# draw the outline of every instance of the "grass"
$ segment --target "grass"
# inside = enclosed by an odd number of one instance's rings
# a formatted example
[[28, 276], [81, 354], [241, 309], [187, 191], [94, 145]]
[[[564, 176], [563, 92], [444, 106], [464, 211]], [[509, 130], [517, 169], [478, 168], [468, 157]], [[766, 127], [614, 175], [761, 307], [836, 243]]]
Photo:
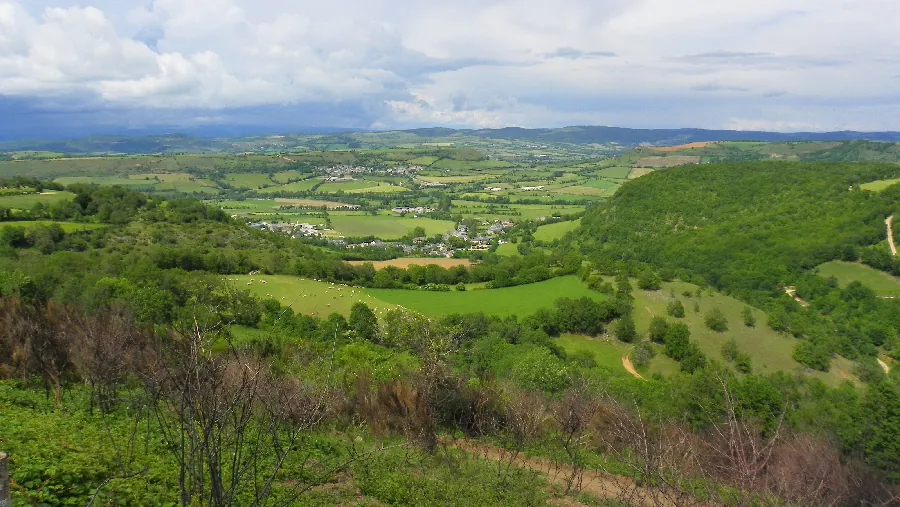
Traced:
[[557, 342], [567, 353], [580, 352], [587, 352], [591, 354], [599, 366], [607, 368], [620, 373], [625, 373], [621, 358], [629, 353], [631, 347], [623, 343], [613, 339], [594, 338], [577, 335], [566, 334], [558, 338]]
[[322, 193], [335, 193], [339, 191], [348, 192], [354, 190], [360, 190], [369, 188], [373, 186], [372, 182], [359, 180], [353, 180], [355, 181], [329, 182], [323, 183], [317, 190]]
[[[691, 339], [696, 341], [700, 349], [708, 356], [722, 363], [721, 347], [727, 340], [734, 338], [742, 351], [751, 356], [753, 372], [766, 374], [781, 371], [793, 374], [805, 374], [805, 368], [791, 357], [797, 340], [770, 329], [766, 324], [767, 314], [757, 309], [752, 309], [756, 322], [756, 327], [748, 327], [743, 324], [742, 311], [747, 305], [726, 295], [707, 291], [700, 297], [696, 296], [697, 285], [676, 281], [662, 284], [661, 291], [645, 291], [635, 288], [634, 319], [639, 333], [644, 336], [648, 335], [650, 321], [655, 316], [663, 316], [671, 322], [679, 321], [688, 325], [691, 331]], [[717, 307], [726, 315], [729, 329], [723, 333], [717, 333], [707, 328], [704, 321], [705, 313]], [[669, 317], [666, 310], [668, 303], [672, 301], [671, 292], [675, 293], [675, 298], [682, 301], [685, 308], [685, 316], [682, 320]], [[812, 373], [833, 386], [841, 382], [841, 368], [835, 364], [829, 373]], [[650, 372], [656, 371], [653, 363], [666, 359], [659, 354], [651, 364]], [[699, 303], [700, 313], [694, 311], [694, 302]], [[683, 296], [684, 291], [691, 293], [692, 297]]]
[[107, 226], [106, 224], [83, 223], [45, 220], [39, 220], [35, 221], [22, 221], [0, 222], [0, 227], [9, 226], [21, 227], [27, 229], [34, 228], [40, 226], [48, 226], [52, 224], [56, 224], [60, 226], [65, 233], [70, 233], [85, 230], [93, 230], [103, 228]]
[[508, 256], [518, 256], [520, 255], [517, 248], [517, 244], [506, 243], [504, 244], [498, 245], [496, 252], [497, 255]]
[[619, 184], [607, 180], [601, 179], [596, 179], [594, 180], [590, 180], [584, 183], [583, 182], [583, 186], [594, 188], [601, 190], [613, 190], [618, 188]]
[[303, 192], [311, 190], [322, 182], [322, 180], [318, 178], [309, 179], [281, 185], [263, 188], [256, 191], [259, 194], [292, 193]]
[[31, 209], [35, 204], [40, 203], [47, 205], [64, 200], [74, 198], [75, 194], [70, 192], [61, 191], [59, 192], [47, 192], [39, 194], [32, 194], [5, 196], [0, 197], [0, 207], [15, 209]]
[[895, 179], [880, 180], [863, 184], [861, 186], [862, 190], [867, 190], [879, 192], [884, 190], [890, 186], [900, 183], [900, 178]]
[[833, 261], [821, 265], [817, 268], [819, 276], [828, 277], [835, 277], [841, 286], [845, 286], [854, 281], [858, 281], [876, 292], [879, 296], [900, 296], [900, 278], [891, 275], [862, 264], [839, 261]]
[[631, 169], [628, 167], [611, 167], [600, 170], [596, 173], [600, 176], [603, 177], [619, 179], [626, 179], [628, 176]]
[[424, 266], [433, 265], [437, 265], [445, 268], [449, 268], [462, 265], [463, 266], [470, 266], [472, 262], [467, 259], [462, 259], [444, 258], [400, 258], [383, 261], [350, 261], [349, 263], [353, 265], [360, 265], [368, 263], [372, 264], [375, 269], [379, 270], [389, 266], [392, 266], [404, 269], [412, 265]]
[[287, 171], [283, 171], [277, 172], [272, 175], [272, 180], [278, 183], [282, 183], [282, 184], [303, 179], [309, 175], [296, 170], [289, 170]]
[[[246, 288], [259, 297], [265, 299], [273, 299], [285, 306], [290, 306], [295, 312], [323, 317], [333, 313], [337, 313], [348, 316], [353, 303], [364, 302], [378, 313], [394, 308], [395, 305], [378, 300], [359, 288], [344, 286], [284, 275], [239, 275], [227, 277], [239, 288]], [[263, 285], [262, 280], [268, 282]]]
[[231, 186], [239, 188], [250, 189], [254, 189], [262, 187], [267, 187], [273, 185], [273, 183], [268, 174], [256, 173], [234, 173], [226, 175], [226, 179]]
[[349, 237], [359, 237], [374, 236], [381, 239], [399, 239], [417, 227], [421, 227], [425, 229], [426, 236], [430, 236], [447, 233], [453, 229], [455, 224], [451, 221], [435, 220], [424, 218], [418, 218], [391, 216], [348, 216], [332, 215], [331, 220], [333, 229], [344, 236]]
[[575, 298], [585, 296], [601, 301], [607, 296], [590, 290], [575, 276], [565, 276], [551, 279], [543, 282], [507, 288], [478, 290], [459, 292], [436, 292], [412, 290], [377, 289], [367, 289], [366, 292], [380, 300], [432, 316], [460, 313], [482, 312], [500, 316], [517, 315], [521, 317], [529, 315], [541, 308], [551, 307], [556, 299], [567, 297]]
[[538, 227], [534, 235], [534, 240], [551, 241], [554, 239], [562, 238], [565, 234], [576, 229], [580, 224], [580, 220], [559, 222]]

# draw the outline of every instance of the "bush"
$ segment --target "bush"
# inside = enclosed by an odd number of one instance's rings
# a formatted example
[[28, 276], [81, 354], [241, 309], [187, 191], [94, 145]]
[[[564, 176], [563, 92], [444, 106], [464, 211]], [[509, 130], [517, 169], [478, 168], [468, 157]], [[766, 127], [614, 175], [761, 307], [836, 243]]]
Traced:
[[756, 318], [753, 313], [752, 309], [749, 307], [745, 307], [742, 314], [744, 325], [747, 327], [755, 327], [756, 322]]
[[671, 316], [677, 318], [683, 318], [685, 314], [685, 310], [684, 306], [680, 300], [674, 300], [667, 305], [667, 313]]
[[740, 353], [740, 351], [736, 341], [734, 339], [730, 339], [723, 344], [722, 349], [722, 355], [724, 359], [728, 362], [733, 362], [737, 358]]
[[655, 316], [651, 321], [649, 329], [649, 339], [657, 343], [663, 343], [668, 326], [666, 319], [660, 316]]
[[630, 314], [626, 314], [621, 317], [617, 323], [615, 329], [615, 336], [621, 341], [628, 343], [632, 342], [637, 338], [637, 333], [634, 321]]
[[705, 323], [708, 328], [714, 331], [721, 333], [727, 331], [728, 327], [727, 319], [722, 311], [718, 308], [714, 308], [707, 313], [705, 317]]
[[661, 279], [659, 275], [650, 270], [646, 270], [640, 274], [638, 278], [637, 284], [640, 289], [648, 291], [655, 291], [661, 289]]
[[639, 341], [636, 345], [631, 355], [631, 358], [634, 364], [639, 367], [644, 367], [648, 365], [656, 353], [652, 345], [649, 341]]
[[690, 330], [686, 324], [680, 322], [669, 325], [664, 338], [664, 351], [667, 356], [678, 361], [683, 359], [687, 355], [690, 343]]

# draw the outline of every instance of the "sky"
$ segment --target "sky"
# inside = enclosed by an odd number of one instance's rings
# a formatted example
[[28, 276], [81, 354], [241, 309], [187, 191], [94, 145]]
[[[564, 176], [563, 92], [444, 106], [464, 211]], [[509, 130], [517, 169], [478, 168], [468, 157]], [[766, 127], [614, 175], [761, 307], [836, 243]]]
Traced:
[[283, 131], [317, 128], [388, 129], [434, 126], [474, 128], [604, 125], [647, 128], [696, 127], [718, 129], [793, 131], [860, 130], [900, 130], [900, 0], [452, 0], [315, 0], [0, 0], [0, 136], [162, 127], [180, 129], [244, 125]]

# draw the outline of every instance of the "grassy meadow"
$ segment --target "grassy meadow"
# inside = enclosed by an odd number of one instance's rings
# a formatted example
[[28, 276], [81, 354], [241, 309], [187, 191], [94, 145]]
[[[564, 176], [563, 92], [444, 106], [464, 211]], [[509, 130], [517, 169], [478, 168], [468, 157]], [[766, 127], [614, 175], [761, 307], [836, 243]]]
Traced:
[[48, 226], [54, 224], [59, 225], [65, 233], [69, 233], [86, 230], [93, 230], [107, 227], [107, 224], [84, 223], [47, 220], [38, 220], [34, 221], [22, 221], [0, 222], [0, 227], [9, 226], [21, 227], [27, 229], [29, 229], [41, 226]]
[[534, 240], [549, 241], [561, 238], [567, 233], [576, 229], [580, 224], [580, 220], [574, 220], [572, 221], [565, 221], [538, 227], [534, 235]]
[[260, 298], [275, 300], [286, 306], [290, 306], [295, 312], [323, 317], [333, 313], [349, 315], [350, 309], [355, 302], [364, 302], [378, 313], [394, 308], [395, 305], [381, 301], [366, 293], [364, 289], [323, 282], [285, 275], [234, 275], [227, 277], [240, 289], [245, 288]]
[[435, 220], [431, 219], [380, 215], [376, 216], [366, 215], [331, 215], [332, 229], [346, 237], [358, 237], [373, 236], [383, 239], [398, 239], [410, 232], [417, 227], [424, 228], [427, 236], [446, 233], [454, 229], [455, 225], [452, 221]]
[[366, 293], [382, 301], [407, 308], [431, 316], [459, 313], [469, 313], [480, 312], [501, 316], [515, 315], [527, 316], [542, 308], [551, 307], [556, 299], [565, 297], [576, 298], [586, 296], [596, 300], [603, 300], [607, 296], [590, 290], [575, 276], [565, 276], [551, 279], [543, 282], [506, 288], [477, 290], [461, 292], [436, 292], [413, 290], [375, 289], [366, 289]]
[[867, 190], [879, 192], [884, 190], [890, 186], [897, 184], [900, 184], [900, 178], [892, 179], [875, 181], [863, 184], [861, 186], [862, 189]]
[[827, 277], [835, 277], [841, 286], [845, 286], [854, 281], [858, 281], [876, 292], [879, 296], [900, 296], [900, 278], [891, 275], [862, 264], [839, 261], [834, 261], [820, 265], [817, 269], [820, 276]]
[[12, 209], [31, 209], [35, 204], [39, 203], [47, 205], [64, 200], [74, 198], [75, 194], [69, 192], [61, 191], [55, 192], [51, 191], [38, 194], [10, 195], [0, 197], [0, 207]]

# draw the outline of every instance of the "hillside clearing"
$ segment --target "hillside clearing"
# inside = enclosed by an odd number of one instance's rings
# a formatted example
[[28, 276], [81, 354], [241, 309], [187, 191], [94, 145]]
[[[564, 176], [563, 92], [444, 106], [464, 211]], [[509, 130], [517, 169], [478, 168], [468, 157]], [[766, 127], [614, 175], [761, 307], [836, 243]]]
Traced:
[[562, 238], [565, 234], [574, 230], [580, 225], [580, 220], [574, 220], [572, 221], [565, 221], [538, 227], [534, 235], [535, 240], [547, 241]]
[[552, 307], [555, 300], [563, 297], [576, 298], [585, 296], [598, 301], [606, 299], [605, 295], [590, 290], [575, 276], [566, 276], [532, 284], [496, 289], [473, 290], [462, 292], [436, 292], [416, 290], [376, 289], [367, 289], [366, 293], [384, 302], [401, 306], [431, 316], [437, 316], [458, 313], [472, 313], [481, 312], [500, 316], [517, 315], [521, 317], [527, 316], [542, 308]]
[[299, 313], [323, 317], [333, 313], [337, 313], [348, 316], [353, 303], [363, 302], [378, 313], [394, 308], [394, 305], [380, 301], [369, 295], [361, 288], [323, 282], [285, 275], [263, 275], [233, 275], [226, 277], [239, 289], [246, 289], [262, 299], [273, 299]]
[[856, 263], [840, 261], [833, 261], [818, 266], [817, 270], [819, 275], [823, 277], [835, 277], [842, 288], [855, 280], [872, 289], [878, 296], [900, 296], [900, 278], [891, 275], [860, 263]]

